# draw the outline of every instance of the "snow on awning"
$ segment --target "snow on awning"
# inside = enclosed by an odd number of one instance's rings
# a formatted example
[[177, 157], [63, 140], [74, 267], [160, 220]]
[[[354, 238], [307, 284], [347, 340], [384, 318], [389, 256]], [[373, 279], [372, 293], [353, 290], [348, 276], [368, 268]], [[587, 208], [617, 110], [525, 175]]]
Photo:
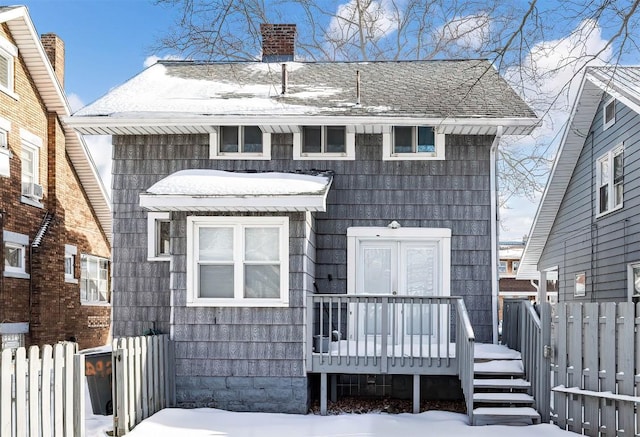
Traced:
[[330, 172], [310, 174], [269, 172], [261, 173], [246, 173], [211, 170], [183, 170], [172, 174], [159, 181], [140, 195], [140, 206], [150, 211], [271, 211], [275, 212], [290, 211], [326, 211], [326, 197], [332, 181], [332, 176]]

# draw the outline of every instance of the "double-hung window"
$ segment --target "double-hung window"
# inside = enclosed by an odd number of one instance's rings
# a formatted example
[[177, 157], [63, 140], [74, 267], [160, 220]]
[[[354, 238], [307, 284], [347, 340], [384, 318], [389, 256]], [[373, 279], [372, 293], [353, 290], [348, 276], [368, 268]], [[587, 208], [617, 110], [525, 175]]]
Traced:
[[319, 159], [336, 160], [351, 160], [355, 159], [355, 128], [351, 126], [301, 126], [293, 135], [293, 158], [299, 160]]
[[393, 126], [387, 128], [383, 133], [383, 160], [443, 160], [445, 153], [445, 135], [436, 131], [432, 126]]
[[263, 132], [259, 126], [239, 126], [219, 126], [216, 130], [210, 134], [210, 159], [270, 159], [270, 133]]
[[187, 277], [188, 305], [223, 306], [286, 306], [288, 302], [288, 234], [288, 217], [196, 217], [192, 216], [187, 218], [187, 234], [188, 272]]
[[597, 206], [597, 215], [604, 214], [618, 209], [623, 206], [624, 170], [624, 146], [621, 144], [608, 152], [597, 160], [596, 166], [597, 190], [596, 194]]
[[39, 171], [40, 149], [42, 145], [42, 139], [35, 135], [21, 128], [21, 144], [22, 148], [21, 155], [21, 179], [23, 202], [26, 197], [27, 202], [35, 202], [36, 205], [41, 206], [38, 201], [43, 198], [43, 189], [39, 182]]
[[14, 62], [18, 55], [17, 47], [15, 46], [5, 38], [0, 37], [0, 91], [4, 92], [15, 98], [14, 89]]
[[109, 302], [108, 289], [109, 291], [109, 264], [108, 259], [86, 254], [81, 254], [80, 300], [83, 304], [94, 305], [105, 304]]

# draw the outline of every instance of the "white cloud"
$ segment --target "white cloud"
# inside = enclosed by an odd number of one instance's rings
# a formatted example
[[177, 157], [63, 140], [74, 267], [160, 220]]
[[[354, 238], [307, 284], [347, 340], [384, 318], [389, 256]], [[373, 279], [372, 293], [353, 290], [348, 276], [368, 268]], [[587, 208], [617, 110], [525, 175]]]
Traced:
[[167, 55], [160, 57], [156, 55], [152, 55], [147, 57], [144, 61], [143, 66], [144, 64], [144, 68], [148, 68], [156, 63], [161, 60], [180, 60], [185, 59], [175, 55]]
[[[373, 0], [368, 4], [362, 15], [363, 26], [366, 32], [366, 37], [374, 41], [385, 37], [396, 29], [400, 18], [390, 2], [385, 0], [377, 1]], [[338, 6], [335, 16], [331, 20], [327, 32], [328, 37], [334, 41], [350, 41], [358, 35], [360, 21], [357, 0], [350, 0], [349, 2]]]
[[108, 193], [111, 194], [111, 173], [112, 163], [111, 159], [112, 155], [112, 136], [83, 136], [88, 147], [91, 156], [97, 168], [99, 174]]
[[[586, 65], [593, 66], [606, 64], [611, 58], [613, 52], [607, 46], [607, 40], [603, 38], [600, 26], [594, 20], [585, 20], [565, 38], [541, 42], [533, 46], [530, 52], [526, 54], [521, 65], [512, 67], [506, 72], [505, 77], [535, 110], [542, 119], [541, 126], [530, 136], [507, 146], [514, 147], [547, 150], [547, 155], [552, 157], [557, 148], [572, 105], [576, 97], [582, 78], [582, 72]], [[508, 209], [502, 211], [503, 230], [501, 235], [507, 235], [512, 238], [529, 232], [536, 210], [537, 202], [532, 202], [516, 195], [508, 201]]]
[[74, 93], [70, 93], [68, 94], [67, 95], [67, 100], [69, 104], [72, 113], [75, 112], [81, 108], [85, 105], [81, 98], [76, 94]]
[[489, 39], [491, 34], [491, 17], [485, 13], [481, 13], [462, 17], [456, 17], [437, 29], [434, 36], [439, 41], [449, 41], [453, 42], [461, 48], [470, 51], [479, 51]]

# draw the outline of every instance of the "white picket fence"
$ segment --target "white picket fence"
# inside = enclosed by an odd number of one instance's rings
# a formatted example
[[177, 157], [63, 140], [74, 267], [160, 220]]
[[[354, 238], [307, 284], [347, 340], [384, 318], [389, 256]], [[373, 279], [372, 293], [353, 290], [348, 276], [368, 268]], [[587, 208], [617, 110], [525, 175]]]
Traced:
[[28, 351], [24, 348], [18, 348], [15, 352], [10, 349], [2, 350], [0, 362], [0, 436], [7, 437], [42, 436], [65, 437], [84, 437], [84, 356], [77, 354], [77, 343], [66, 343], [53, 346], [47, 345], [41, 349], [36, 346], [30, 347]]
[[114, 429], [116, 436], [123, 436], [144, 419], [164, 408], [175, 405], [175, 373], [173, 344], [166, 335], [120, 338], [113, 341], [113, 395]]
[[640, 415], [635, 413], [635, 408], [640, 402], [640, 358], [640, 319], [636, 318], [640, 313], [640, 307], [632, 303], [562, 303], [556, 305], [556, 313], [553, 319], [553, 331], [554, 354], [552, 367], [554, 380], [553, 420], [560, 427], [577, 433], [592, 436], [635, 436], [640, 430]]

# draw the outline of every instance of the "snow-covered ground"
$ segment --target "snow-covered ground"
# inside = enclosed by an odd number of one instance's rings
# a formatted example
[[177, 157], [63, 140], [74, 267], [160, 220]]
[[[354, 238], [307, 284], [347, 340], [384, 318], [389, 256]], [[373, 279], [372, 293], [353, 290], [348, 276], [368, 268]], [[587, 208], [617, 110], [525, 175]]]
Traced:
[[[385, 437], [399, 436], [408, 437], [414, 436], [479, 437], [492, 437], [511, 436], [517, 433], [518, 437], [569, 437], [575, 434], [560, 430], [557, 426], [547, 424], [521, 427], [497, 426], [468, 427], [466, 415], [439, 411], [431, 411], [418, 414], [349, 414], [328, 416], [230, 412], [213, 409], [164, 409], [139, 424], [128, 436], [135, 437], [173, 437], [178, 436], [201, 437], [221, 436], [228, 437], [282, 437], [286, 436], [305, 437]], [[104, 436], [87, 432], [87, 437]]]

